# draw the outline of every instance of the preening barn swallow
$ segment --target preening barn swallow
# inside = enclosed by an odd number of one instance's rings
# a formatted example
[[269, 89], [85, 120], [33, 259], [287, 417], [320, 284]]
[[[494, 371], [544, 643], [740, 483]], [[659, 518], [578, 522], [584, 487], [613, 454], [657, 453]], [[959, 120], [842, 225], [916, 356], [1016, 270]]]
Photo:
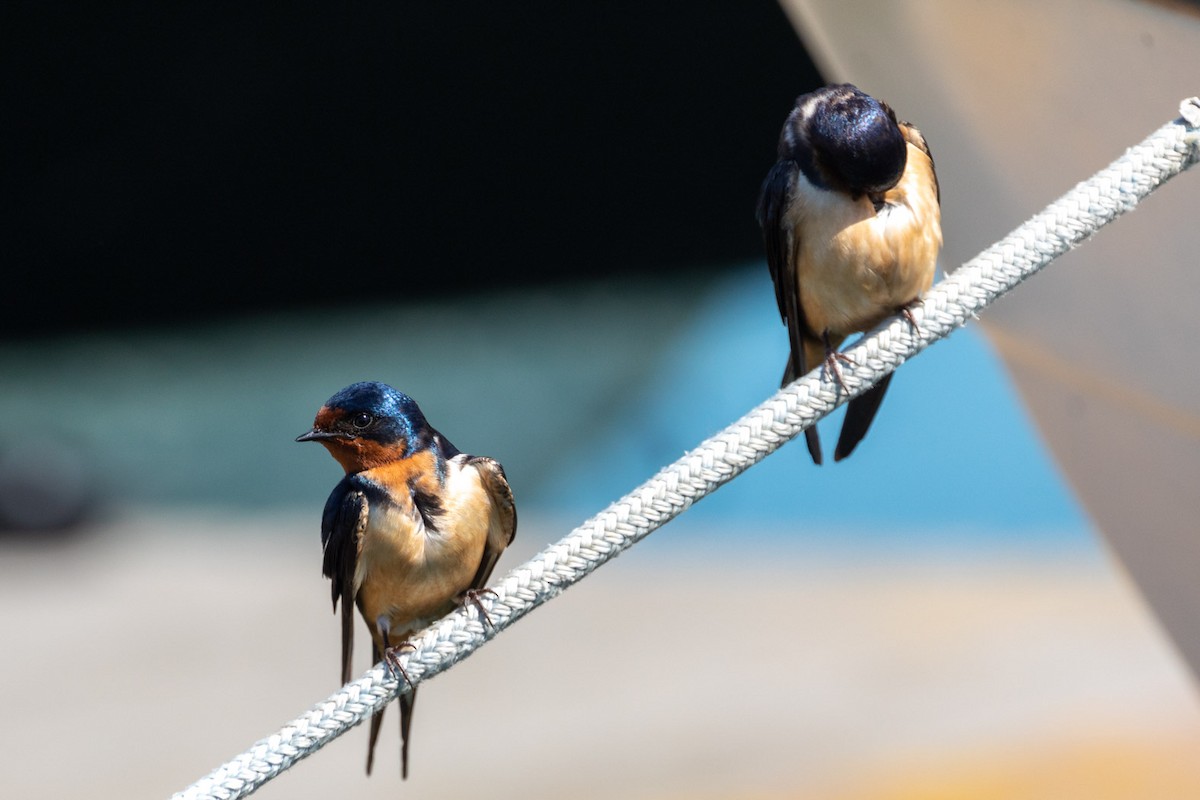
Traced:
[[[347, 473], [329, 496], [322, 518], [323, 574], [330, 579], [335, 614], [341, 601], [342, 683], [350, 681], [354, 626], [352, 604], [356, 605], [373, 638], [373, 660], [391, 659], [408, 638], [483, 590], [499, 557], [515, 536], [516, 514], [512, 493], [501, 465], [492, 459], [462, 453], [428, 424], [417, 404], [404, 393], [379, 382], [360, 382], [340, 390], [319, 410], [312, 429], [297, 438], [298, 442], [317, 441], [324, 445]], [[399, 696], [402, 776], [407, 777], [408, 745], [416, 689]], [[367, 767], [370, 774], [383, 714], [382, 710], [371, 719]]]
[[[913, 319], [908, 309], [932, 285], [941, 239], [939, 188], [932, 157], [922, 134], [911, 124], [898, 120], [892, 108], [847, 83], [822, 88], [798, 98], [781, 131], [777, 160], [763, 184], [757, 211], [780, 312], [789, 334], [790, 354], [784, 373], [783, 386], [822, 363], [840, 381], [838, 346], [852, 333], [865, 331], [896, 312]], [[849, 455], [868, 430], [891, 380], [890, 374], [871, 389], [849, 403], [834, 457], [837, 461]], [[816, 426], [805, 431], [808, 448], [815, 464], [823, 463]]]

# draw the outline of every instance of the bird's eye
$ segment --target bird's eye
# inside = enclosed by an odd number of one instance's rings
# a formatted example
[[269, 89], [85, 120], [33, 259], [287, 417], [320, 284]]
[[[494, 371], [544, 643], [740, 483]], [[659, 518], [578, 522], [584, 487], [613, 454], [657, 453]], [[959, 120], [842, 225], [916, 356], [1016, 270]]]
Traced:
[[350, 421], [354, 428], [361, 430], [370, 426], [374, 418], [368, 412], [359, 412], [352, 417]]

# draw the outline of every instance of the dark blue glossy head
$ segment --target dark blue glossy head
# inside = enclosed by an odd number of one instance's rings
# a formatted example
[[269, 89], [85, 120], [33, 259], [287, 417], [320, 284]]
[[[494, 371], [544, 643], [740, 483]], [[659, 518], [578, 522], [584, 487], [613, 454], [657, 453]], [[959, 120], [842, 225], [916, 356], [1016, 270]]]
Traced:
[[318, 412], [312, 430], [298, 437], [296, 441], [321, 441], [333, 449], [334, 445], [355, 443], [380, 445], [395, 449], [397, 455], [411, 453], [421, 448], [430, 437], [428, 424], [417, 404], [410, 397], [388, 385], [378, 382], [360, 382], [348, 386], [332, 396]]
[[894, 187], [904, 173], [907, 157], [906, 142], [891, 108], [848, 83], [823, 88], [799, 98], [787, 125], [799, 127], [794, 141], [806, 140], [817, 168], [833, 184], [856, 195], [882, 193]]

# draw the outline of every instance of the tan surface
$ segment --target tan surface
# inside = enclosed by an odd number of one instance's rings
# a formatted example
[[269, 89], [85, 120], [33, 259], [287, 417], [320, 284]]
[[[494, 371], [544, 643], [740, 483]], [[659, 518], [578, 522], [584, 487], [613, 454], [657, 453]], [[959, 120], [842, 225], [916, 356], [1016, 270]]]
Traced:
[[[424, 687], [414, 724], [411, 780], [399, 786], [394, 709], [385, 727], [376, 776], [363, 776], [366, 729], [356, 729], [260, 791], [262, 797], [610, 797], [895, 797], [896, 776], [956, 777], [970, 764], [1009, 765], [1112, 740], [1131, 748], [1200, 742], [1200, 709], [1182, 668], [1126, 583], [1091, 555], [1034, 560], [909, 554], [898, 562], [800, 550], [780, 556], [767, 540], [748, 540], [741, 553], [713, 550], [702, 560], [682, 531], [667, 529], [512, 629], [468, 661]], [[314, 521], [190, 520], [172, 517], [112, 527], [65, 549], [0, 549], [0, 612], [8, 646], [3, 664], [2, 797], [154, 797], [182, 788], [333, 692], [338, 670], [337, 625], [321, 578]], [[527, 518], [501, 573], [564, 531]], [[1100, 796], [1140, 798], [1164, 765], [1133, 758], [1128, 792]], [[1197, 780], [1193, 760], [1172, 765]]]
[[1200, 737], [1178, 738], [1142, 736], [1126, 737], [1111, 734], [1077, 742], [1053, 743], [1034, 753], [1033, 747], [1006, 753], [989, 753], [902, 767], [883, 778], [872, 779], [866, 787], [844, 794], [836, 791], [829, 800], [1072, 800], [1116, 800], [1126, 798], [1180, 799], [1200, 797], [1200, 768], [1197, 757]]

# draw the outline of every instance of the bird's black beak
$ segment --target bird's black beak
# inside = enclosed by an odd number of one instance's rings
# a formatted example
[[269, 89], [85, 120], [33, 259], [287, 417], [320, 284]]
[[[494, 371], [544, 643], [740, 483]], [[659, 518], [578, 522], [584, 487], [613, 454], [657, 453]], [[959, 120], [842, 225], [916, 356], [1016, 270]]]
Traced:
[[318, 441], [323, 440], [341, 438], [346, 438], [346, 434], [315, 428], [299, 436], [294, 440], [298, 442]]

